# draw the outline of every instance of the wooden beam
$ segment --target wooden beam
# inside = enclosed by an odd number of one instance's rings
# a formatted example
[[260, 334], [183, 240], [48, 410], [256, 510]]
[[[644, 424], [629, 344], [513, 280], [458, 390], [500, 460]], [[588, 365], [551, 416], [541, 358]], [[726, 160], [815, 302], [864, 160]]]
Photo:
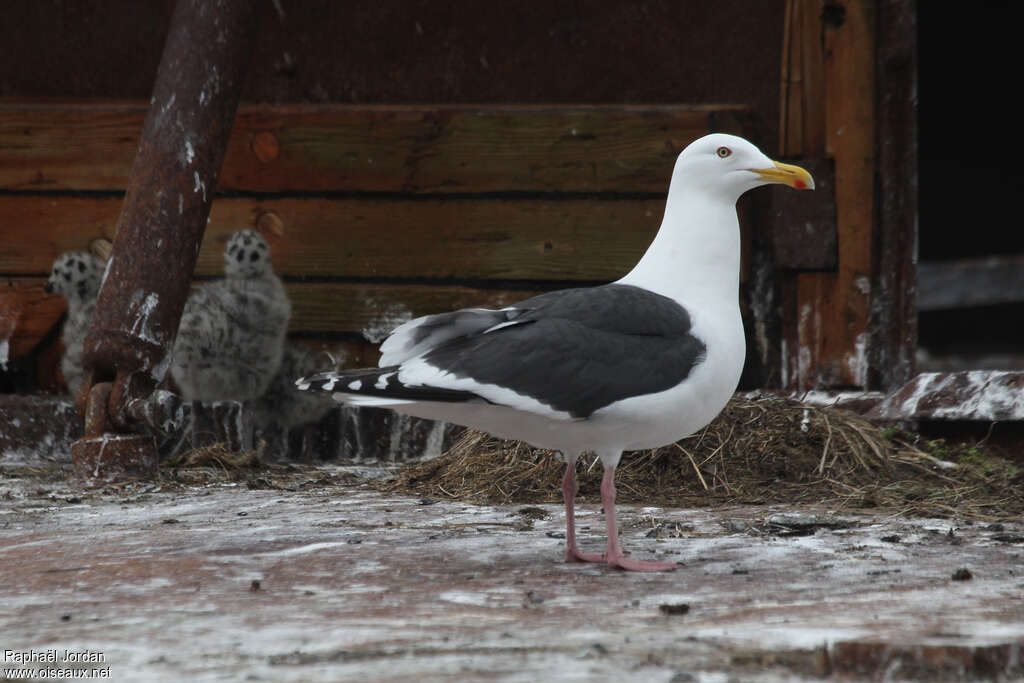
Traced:
[[[321, 104], [240, 106], [217, 189], [223, 192], [407, 192], [418, 193], [547, 192], [665, 192], [677, 153], [689, 142], [711, 131], [740, 132], [747, 109], [741, 106], [627, 105], [575, 106], [380, 106]], [[0, 189], [117, 191], [125, 189], [146, 108], [144, 103], [0, 102]]]
[[290, 331], [294, 333], [360, 333], [373, 342], [378, 342], [399, 324], [413, 317], [468, 307], [503, 307], [541, 292], [527, 289], [512, 290], [424, 284], [326, 283], [310, 283], [288, 282], [286, 286], [293, 305], [293, 316]]
[[824, 29], [821, 20], [825, 0], [787, 0], [785, 8], [783, 50], [781, 70], [780, 135], [780, 154], [785, 157], [798, 157], [819, 158], [825, 153], [825, 124], [822, 94], [824, 90]]
[[1024, 302], [1024, 255], [1015, 255], [941, 262], [924, 262], [917, 264], [918, 310], [922, 312], [954, 309], [999, 304]]
[[887, 397], [867, 415], [873, 419], [894, 420], [942, 420], [1015, 421], [1024, 420], [1024, 372], [975, 370], [962, 372], [938, 373], [921, 373]]
[[43, 337], [53, 328], [66, 310], [66, 303], [60, 295], [44, 292], [45, 278], [36, 278], [28, 280], [4, 278], [0, 283], [0, 357], [0, 365], [25, 355], [32, 351]]
[[871, 307], [868, 381], [870, 386], [890, 391], [906, 383], [915, 374], [918, 331], [919, 292], [926, 297], [942, 294], [936, 288], [921, 286], [917, 272], [918, 208], [917, 12], [917, 0], [883, 0], [878, 7], [878, 47], [877, 54], [878, 86], [878, 212]]
[[[366, 282], [308, 282], [286, 281], [285, 286], [294, 307], [289, 333], [304, 335], [365, 335], [372, 341], [380, 341], [381, 336], [411, 317], [471, 306], [502, 307], [541, 292], [534, 289], [496, 289], [440, 284], [397, 284]], [[0, 298], [0, 331], [8, 330], [7, 320], [17, 322], [15, 340], [39, 339], [57, 322], [65, 307], [61, 297], [43, 292], [44, 278], [40, 277], [7, 278], [7, 288]], [[30, 349], [17, 346], [13, 358]]]
[[[800, 125], [802, 131], [817, 130], [817, 120], [823, 123], [825, 156], [834, 159], [837, 238], [837, 260], [835, 272], [799, 273], [784, 287], [783, 354], [781, 375], [786, 389], [866, 387], [868, 383], [868, 319], [870, 310], [875, 218], [874, 188], [876, 151], [875, 139], [876, 61], [876, 3], [871, 0], [836, 0], [825, 5], [812, 0], [790, 0], [801, 7], [802, 63], [808, 61], [807, 51], [823, 34], [821, 111], [806, 105]], [[809, 154], [817, 142], [814, 134], [802, 134], [803, 148], [786, 150], [793, 154]], [[802, 102], [817, 100], [805, 91]]]
[[835, 197], [835, 174], [833, 161], [826, 159], [800, 159], [800, 164], [814, 176], [815, 190], [811, 193], [775, 192], [771, 194], [766, 218], [770, 228], [774, 263], [777, 268], [792, 270], [834, 270], [837, 266], [837, 233]]
[[[223, 274], [222, 252], [229, 234], [244, 227], [259, 227], [271, 242], [275, 267], [280, 275], [299, 277], [481, 279], [518, 280], [613, 280], [625, 274], [645, 250], [661, 222], [664, 200], [631, 199], [602, 201], [591, 199], [554, 200], [428, 199], [221, 198], [214, 202], [195, 274], [206, 278]], [[67, 250], [87, 249], [94, 237], [110, 237], [122, 203], [118, 198], [25, 195], [4, 197], [5, 217], [0, 223], [0, 275], [40, 275], [48, 273], [57, 254]]]

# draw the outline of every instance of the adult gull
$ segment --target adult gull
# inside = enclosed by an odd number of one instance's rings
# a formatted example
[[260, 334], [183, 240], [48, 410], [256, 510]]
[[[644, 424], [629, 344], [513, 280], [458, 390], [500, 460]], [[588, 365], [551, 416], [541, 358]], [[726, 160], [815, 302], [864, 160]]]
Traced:
[[[382, 407], [418, 417], [452, 422], [561, 452], [566, 462], [563, 489], [566, 517], [566, 561], [604, 562], [628, 570], [655, 571], [676, 568], [676, 563], [626, 558], [616, 535], [614, 473], [623, 451], [656, 448], [683, 438], [704, 427], [722, 410], [737, 387], [746, 354], [739, 304], [740, 234], [735, 205], [742, 193], [764, 184], [783, 184], [798, 189], [814, 189], [813, 179], [805, 169], [771, 160], [746, 139], [726, 134], [710, 134], [683, 149], [674, 166], [662, 225], [646, 253], [626, 276], [608, 285], [552, 291], [498, 310], [474, 308], [416, 318], [399, 326], [382, 344], [379, 367], [317, 374], [297, 381], [300, 389], [330, 392], [336, 400], [350, 405]], [[575, 462], [582, 452], [595, 451], [605, 469], [600, 490], [608, 534], [604, 554], [581, 553], [577, 545], [574, 522]]]

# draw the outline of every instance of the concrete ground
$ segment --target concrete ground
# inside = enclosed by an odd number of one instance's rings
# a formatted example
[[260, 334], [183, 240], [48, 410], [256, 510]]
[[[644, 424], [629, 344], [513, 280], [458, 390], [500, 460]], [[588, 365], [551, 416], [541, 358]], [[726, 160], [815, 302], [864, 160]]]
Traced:
[[[118, 681], [525, 681], [620, 680], [636, 681], [937, 680], [1010, 680], [1024, 675], [1020, 646], [1024, 643], [1024, 527], [780, 507], [738, 507], [686, 510], [620, 506], [623, 547], [637, 557], [671, 558], [682, 564], [674, 573], [638, 574], [562, 562], [564, 521], [560, 506], [485, 506], [377, 494], [340, 476], [337, 467], [295, 472], [286, 484], [138, 484], [91, 491], [24, 471], [0, 469], [0, 648], [6, 669], [82, 668]], [[586, 503], [578, 511], [584, 549], [602, 547], [604, 523], [596, 504]]]

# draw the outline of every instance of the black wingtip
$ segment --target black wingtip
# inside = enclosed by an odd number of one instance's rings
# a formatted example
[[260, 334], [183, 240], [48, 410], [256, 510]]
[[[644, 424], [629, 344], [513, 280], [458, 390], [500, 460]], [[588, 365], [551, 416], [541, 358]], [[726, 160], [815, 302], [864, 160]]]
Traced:
[[398, 378], [399, 366], [389, 366], [382, 368], [367, 368], [341, 372], [324, 372], [297, 379], [295, 384], [300, 390], [311, 391], [320, 391], [336, 394], [371, 396], [418, 401], [461, 402], [481, 399], [471, 392], [421, 385], [405, 385]]

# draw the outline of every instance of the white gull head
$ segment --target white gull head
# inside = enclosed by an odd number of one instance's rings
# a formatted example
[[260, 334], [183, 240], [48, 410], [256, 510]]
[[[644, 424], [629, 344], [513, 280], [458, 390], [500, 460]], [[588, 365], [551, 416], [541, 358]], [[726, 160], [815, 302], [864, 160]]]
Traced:
[[[646, 288], [699, 308], [701, 300], [719, 306], [727, 301], [737, 307], [740, 249], [740, 237], [735, 205], [741, 195], [751, 189], [768, 184], [783, 184], [796, 189], [814, 189], [814, 181], [807, 171], [799, 167], [774, 161], [745, 139], [729, 134], [715, 133], [700, 138], [689, 145], [680, 153], [675, 163], [662, 224], [656, 237], [639, 263], [619, 282]], [[717, 300], [713, 303], [707, 297]]]
[[768, 157], [750, 142], [737, 136], [719, 133], [705, 136], [688, 145], [677, 158], [672, 177], [672, 185], [685, 183], [687, 188], [718, 195], [727, 201], [734, 203], [746, 191], [765, 184], [784, 184], [797, 189], [814, 189], [813, 179], [807, 171], [799, 167], [774, 161]]

